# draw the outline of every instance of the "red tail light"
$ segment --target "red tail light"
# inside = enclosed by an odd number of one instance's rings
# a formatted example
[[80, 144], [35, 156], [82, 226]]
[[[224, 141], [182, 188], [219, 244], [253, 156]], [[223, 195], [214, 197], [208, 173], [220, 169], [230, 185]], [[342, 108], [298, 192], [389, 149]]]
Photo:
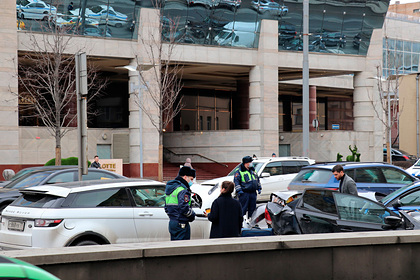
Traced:
[[36, 219], [35, 222], [35, 227], [54, 227], [60, 224], [63, 220], [64, 219]]
[[402, 156], [407, 160], [410, 160], [408, 159], [410, 158], [405, 155]]

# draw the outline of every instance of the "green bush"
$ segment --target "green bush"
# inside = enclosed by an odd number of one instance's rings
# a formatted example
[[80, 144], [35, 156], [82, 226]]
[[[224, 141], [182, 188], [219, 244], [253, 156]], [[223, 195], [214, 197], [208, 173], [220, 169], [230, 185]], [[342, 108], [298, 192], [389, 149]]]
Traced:
[[[76, 157], [70, 157], [68, 158], [62, 158], [61, 163], [61, 165], [78, 165], [78, 158]], [[44, 165], [47, 166], [54, 166], [55, 164], [55, 158], [54, 158], [50, 160]], [[90, 168], [91, 163], [92, 162], [88, 161], [88, 165]]]

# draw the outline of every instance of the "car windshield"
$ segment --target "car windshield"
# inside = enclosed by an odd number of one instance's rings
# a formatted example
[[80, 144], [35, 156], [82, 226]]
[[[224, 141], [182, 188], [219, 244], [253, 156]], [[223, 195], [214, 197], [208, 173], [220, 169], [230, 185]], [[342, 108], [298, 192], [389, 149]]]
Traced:
[[33, 208], [48, 208], [58, 204], [55, 203], [61, 203], [60, 201], [64, 200], [65, 198], [54, 196], [43, 194], [41, 194], [25, 193], [18, 198], [10, 205], [15, 206], [19, 206]]
[[323, 184], [327, 184], [330, 179], [333, 173], [329, 170], [317, 169], [302, 169], [293, 180], [292, 182], [297, 182], [310, 183], [308, 182]]
[[[259, 171], [264, 164], [264, 162], [253, 162], [253, 166], [254, 168], [256, 173], [258, 174]], [[241, 164], [239, 164], [226, 176], [233, 176], [235, 173], [237, 169], [238, 168], [239, 168]]]
[[381, 203], [385, 203], [394, 197], [400, 196], [403, 193], [415, 183], [413, 183], [406, 186], [402, 187], [391, 193], [386, 196], [380, 200]]
[[4, 188], [17, 189], [25, 188], [26, 187], [35, 186], [39, 184], [48, 176], [52, 173], [54, 172], [54, 170], [51, 170], [47, 171], [32, 173], [27, 174], [15, 180], [4, 186]]

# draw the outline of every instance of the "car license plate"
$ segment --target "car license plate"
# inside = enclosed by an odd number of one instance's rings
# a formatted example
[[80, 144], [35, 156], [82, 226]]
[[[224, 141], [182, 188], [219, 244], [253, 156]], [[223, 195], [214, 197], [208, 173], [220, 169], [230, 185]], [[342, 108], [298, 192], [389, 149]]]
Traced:
[[22, 221], [9, 221], [8, 224], [8, 228], [9, 230], [22, 231], [24, 230], [24, 224], [26, 224]]

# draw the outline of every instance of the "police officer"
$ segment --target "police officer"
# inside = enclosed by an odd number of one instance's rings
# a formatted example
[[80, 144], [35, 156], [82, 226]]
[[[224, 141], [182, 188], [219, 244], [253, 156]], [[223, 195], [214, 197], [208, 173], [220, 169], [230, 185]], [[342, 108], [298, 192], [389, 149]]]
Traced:
[[260, 195], [262, 188], [257, 174], [252, 166], [253, 159], [249, 156], [245, 156], [242, 160], [242, 164], [240, 166], [236, 171], [234, 175], [234, 181], [236, 194], [242, 207], [242, 212], [245, 216], [248, 211], [248, 220], [252, 215], [252, 214], [256, 208], [257, 190]]
[[196, 175], [195, 170], [187, 166], [183, 166], [180, 170], [178, 176], [173, 180], [167, 182], [165, 193], [165, 211], [169, 217], [169, 231], [171, 236], [171, 240], [190, 240], [190, 227], [189, 223], [195, 220], [195, 213], [191, 206], [191, 192], [190, 188]]

